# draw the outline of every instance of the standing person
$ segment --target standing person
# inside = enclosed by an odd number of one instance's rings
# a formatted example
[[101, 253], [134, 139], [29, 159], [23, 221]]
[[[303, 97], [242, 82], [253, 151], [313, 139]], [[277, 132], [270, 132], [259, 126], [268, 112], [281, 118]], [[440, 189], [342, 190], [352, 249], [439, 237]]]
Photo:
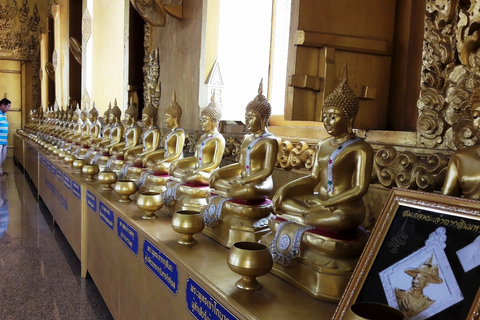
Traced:
[[10, 110], [11, 105], [11, 101], [4, 97], [0, 102], [0, 179], [4, 176], [3, 168], [3, 164], [6, 158], [7, 151], [7, 147], [8, 127], [9, 125], [6, 116], [6, 112]]

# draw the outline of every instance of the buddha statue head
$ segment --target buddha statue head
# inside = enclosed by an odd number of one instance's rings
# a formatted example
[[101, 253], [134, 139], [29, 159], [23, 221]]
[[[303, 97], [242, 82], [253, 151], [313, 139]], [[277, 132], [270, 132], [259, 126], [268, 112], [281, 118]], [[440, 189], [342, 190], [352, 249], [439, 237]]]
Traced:
[[105, 124], [107, 124], [111, 123], [110, 118], [111, 111], [112, 111], [111, 103], [110, 101], [108, 109], [104, 112], [103, 116], [103, 120]]
[[470, 114], [472, 121], [472, 126], [473, 130], [477, 137], [477, 139], [480, 139], [480, 88], [477, 88], [473, 93], [470, 98], [471, 105], [470, 110]]
[[85, 104], [83, 109], [81, 111], [81, 119], [84, 123], [88, 118], [89, 116], [89, 112], [87, 104]]
[[[327, 113], [331, 113], [335, 114], [341, 118], [346, 121], [346, 129], [348, 133], [352, 133], [354, 121], [358, 111], [359, 107], [359, 100], [355, 95], [353, 91], [348, 84], [347, 66], [345, 65], [341, 81], [338, 87], [325, 99], [323, 109], [323, 118], [325, 123]], [[330, 130], [326, 125], [327, 132], [332, 135], [337, 135], [328, 131]]]
[[73, 118], [74, 111], [72, 107], [69, 107], [68, 111], [67, 109], [67, 121], [70, 122], [74, 119]]
[[133, 103], [132, 98], [130, 98], [130, 102], [128, 103], [127, 108], [125, 112], [125, 122], [128, 124], [135, 124], [138, 117], [138, 112], [137, 105]]
[[90, 111], [89, 114], [89, 118], [92, 123], [96, 121], [98, 118], [98, 113], [99, 115], [97, 108], [96, 110], [95, 102], [93, 103], [93, 107]]
[[142, 120], [146, 127], [150, 126], [155, 125], [157, 122], [157, 108], [155, 107], [151, 104], [149, 104], [143, 109], [142, 114]]
[[114, 107], [111, 110], [109, 115], [109, 119], [111, 124], [118, 123], [121, 117], [121, 111], [117, 104], [117, 100], [115, 99], [114, 103]]
[[72, 120], [75, 122], [76, 122], [81, 119], [82, 114], [80, 109], [79, 108], [78, 103], [74, 112], [73, 110]]
[[217, 129], [218, 125], [218, 123], [220, 120], [222, 115], [221, 110], [217, 104], [215, 102], [215, 94], [213, 93], [211, 97], [211, 101], [205, 108], [201, 110], [201, 114], [200, 114], [202, 129], [204, 132], [208, 132]]
[[255, 132], [261, 129], [263, 129], [268, 125], [268, 121], [271, 114], [271, 106], [268, 100], [263, 94], [263, 78], [260, 82], [258, 90], [258, 95], [250, 102], [248, 104], [246, 108], [246, 128], [248, 132]]
[[178, 103], [176, 101], [176, 96], [175, 89], [172, 94], [172, 101], [170, 105], [165, 109], [164, 121], [165, 125], [169, 128], [175, 128], [179, 126], [181, 117], [182, 115], [182, 109]]

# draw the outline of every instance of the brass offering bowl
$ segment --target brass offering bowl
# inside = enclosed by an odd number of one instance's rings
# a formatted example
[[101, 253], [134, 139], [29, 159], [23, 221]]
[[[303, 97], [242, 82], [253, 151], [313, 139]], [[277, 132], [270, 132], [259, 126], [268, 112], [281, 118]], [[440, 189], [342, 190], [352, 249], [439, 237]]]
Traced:
[[394, 320], [403, 320], [404, 318], [403, 313], [396, 309], [384, 304], [372, 302], [361, 302], [353, 304], [350, 308], [347, 309], [343, 318], [345, 320], [381, 320], [385, 319]]
[[103, 190], [112, 190], [111, 184], [116, 182], [118, 178], [116, 173], [114, 171], [110, 171], [106, 170], [108, 171], [103, 171], [99, 173], [97, 178], [99, 182], [101, 182], [103, 185]]
[[72, 162], [72, 166], [76, 169], [76, 173], [79, 174], [83, 173], [82, 172], [82, 169], [85, 164], [86, 164], [86, 160], [84, 159], [76, 159]]
[[235, 283], [237, 287], [244, 290], [257, 290], [261, 288], [262, 284], [256, 280], [256, 277], [267, 274], [271, 269], [273, 265], [273, 260], [271, 254], [268, 249], [264, 244], [253, 242], [236, 242], [231, 248], [227, 257], [227, 264], [232, 271], [242, 276], [242, 278]]
[[65, 151], [61, 150], [60, 151], [58, 155], [59, 160], [60, 159], [64, 159], [67, 153]]
[[82, 168], [82, 174], [88, 175], [86, 180], [90, 182], [94, 180], [94, 176], [99, 173], [99, 166], [95, 164], [85, 164]]
[[137, 185], [135, 181], [131, 180], [118, 180], [115, 185], [114, 190], [122, 197], [119, 201], [121, 202], [128, 203], [130, 203], [132, 200], [128, 197], [133, 194], [137, 191]]
[[52, 152], [52, 153], [54, 156], [58, 156], [60, 152], [60, 151], [61, 150], [56, 147], [55, 146]]
[[70, 154], [66, 154], [64, 158], [63, 159], [64, 163], [65, 161], [66, 166], [71, 166], [76, 158], [75, 156]]
[[49, 144], [47, 148], [47, 154], [51, 154], [53, 151], [54, 149], [55, 151], [55, 146], [54, 146], [51, 144]]
[[176, 211], [172, 217], [171, 223], [172, 225], [172, 229], [178, 233], [182, 234], [182, 239], [177, 241], [181, 244], [190, 245], [194, 245], [197, 241], [193, 237], [194, 234], [199, 233], [203, 230], [204, 226], [204, 220], [202, 215], [197, 211], [184, 210]]
[[145, 219], [152, 219], [152, 220], [157, 218], [154, 213], [156, 210], [160, 209], [163, 205], [163, 197], [161, 193], [155, 192], [141, 192], [138, 197], [136, 203], [139, 209], [146, 211], [142, 218]]

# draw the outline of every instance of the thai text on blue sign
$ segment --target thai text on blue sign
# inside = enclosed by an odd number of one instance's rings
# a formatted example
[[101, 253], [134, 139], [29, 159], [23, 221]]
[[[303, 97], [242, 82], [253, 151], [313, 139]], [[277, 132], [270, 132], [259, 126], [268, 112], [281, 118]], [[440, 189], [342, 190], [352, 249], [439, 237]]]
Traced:
[[199, 320], [212, 319], [237, 319], [233, 314], [224, 307], [214, 298], [208, 293], [198, 284], [191, 278], [188, 278], [186, 285], [186, 299], [189, 311], [195, 318]]
[[99, 213], [100, 217], [111, 230], [115, 229], [114, 228], [114, 216], [113, 211], [109, 208], [101, 201], [99, 203]]
[[49, 168], [50, 172], [54, 175], [56, 175], [56, 169], [55, 165], [51, 162], [49, 162]]
[[63, 177], [62, 172], [60, 168], [56, 167], [56, 174], [59, 181], [62, 181], [63, 179]]
[[71, 186], [71, 181], [69, 176], [65, 174], [63, 176], [63, 182], [64, 184], [67, 188], [68, 189], [70, 190]]
[[151, 243], [145, 239], [143, 248], [144, 260], [145, 265], [162, 281], [173, 294], [176, 294], [178, 290], [178, 272], [176, 264]]
[[138, 232], [122, 219], [119, 216], [117, 219], [117, 230], [118, 236], [135, 255], [139, 254], [138, 253]]
[[94, 196], [91, 192], [87, 190], [86, 197], [86, 202], [89, 208], [90, 207], [95, 213], [97, 210], [97, 201], [96, 196]]
[[81, 192], [80, 185], [74, 181], [72, 179], [72, 192], [79, 200], [81, 197]]

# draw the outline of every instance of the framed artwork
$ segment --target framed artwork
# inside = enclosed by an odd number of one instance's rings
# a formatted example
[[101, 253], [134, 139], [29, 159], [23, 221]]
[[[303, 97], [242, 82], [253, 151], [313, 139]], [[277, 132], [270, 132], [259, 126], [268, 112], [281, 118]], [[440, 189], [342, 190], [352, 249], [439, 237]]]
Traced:
[[333, 319], [343, 319], [345, 313], [353, 304], [363, 302], [373, 302], [385, 304], [401, 311], [407, 319], [417, 320], [428, 319], [480, 319], [480, 202], [472, 200], [416, 191], [393, 189], [374, 228], [350, 281], [338, 306]]

